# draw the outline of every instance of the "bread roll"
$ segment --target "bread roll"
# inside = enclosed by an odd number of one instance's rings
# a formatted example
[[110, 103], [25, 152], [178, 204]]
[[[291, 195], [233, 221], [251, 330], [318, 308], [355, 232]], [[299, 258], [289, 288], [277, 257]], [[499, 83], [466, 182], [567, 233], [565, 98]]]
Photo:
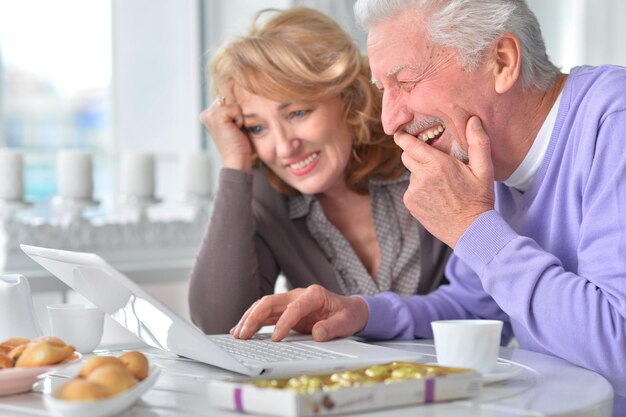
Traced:
[[149, 365], [148, 361], [146, 357], [143, 353], [136, 351], [131, 351], [123, 354], [119, 357], [120, 361], [126, 366], [136, 379], [141, 380], [145, 379], [148, 375], [149, 369]]
[[109, 395], [105, 388], [95, 383], [82, 379], [72, 379], [63, 385], [59, 390], [55, 392], [54, 396], [60, 399], [72, 401], [97, 401], [108, 397]]
[[86, 361], [79, 372], [79, 376], [64, 385], [54, 393], [55, 397], [63, 400], [74, 401], [96, 401], [120, 394], [135, 386], [139, 380], [145, 379], [149, 372], [149, 362], [143, 353], [136, 351], [123, 353], [120, 357], [106, 356], [93, 356]]
[[105, 365], [97, 368], [88, 376], [87, 380], [97, 384], [105, 388], [108, 393], [112, 396], [121, 393], [134, 386], [137, 382], [136, 380], [126, 367], [115, 365]]
[[124, 363], [117, 358], [112, 356], [94, 356], [89, 358], [82, 367], [79, 372], [79, 377], [87, 378], [94, 370], [102, 366], [109, 365], [115, 365], [125, 367]]

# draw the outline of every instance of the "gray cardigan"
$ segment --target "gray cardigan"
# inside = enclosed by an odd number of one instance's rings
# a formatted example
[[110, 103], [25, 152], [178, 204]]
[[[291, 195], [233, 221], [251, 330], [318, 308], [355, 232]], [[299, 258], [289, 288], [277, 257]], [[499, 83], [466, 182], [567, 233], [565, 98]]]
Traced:
[[[264, 295], [272, 294], [277, 277], [282, 272], [294, 288], [318, 284], [336, 293], [340, 293], [335, 271], [321, 249], [308, 231], [304, 218], [291, 220], [286, 197], [271, 187], [264, 172], [256, 168], [252, 174], [230, 169], [222, 169], [210, 223], [191, 273], [189, 292], [191, 320], [207, 334], [226, 333], [234, 326], [250, 305]], [[445, 264], [451, 250], [420, 226], [421, 262], [421, 277], [417, 293], [424, 294], [436, 289], [443, 282]]]

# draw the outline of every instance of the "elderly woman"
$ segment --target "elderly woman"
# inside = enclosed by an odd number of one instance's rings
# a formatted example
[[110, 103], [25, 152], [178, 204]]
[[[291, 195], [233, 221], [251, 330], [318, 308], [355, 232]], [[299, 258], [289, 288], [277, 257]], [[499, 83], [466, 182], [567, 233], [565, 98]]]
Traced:
[[[192, 321], [207, 333], [224, 333], [230, 330], [252, 303], [273, 291], [277, 277], [282, 273], [293, 287], [302, 287], [317, 284], [340, 294], [376, 294], [385, 290], [405, 295], [429, 293], [441, 283], [449, 248], [434, 238], [413, 218], [402, 202], [409, 183], [409, 174], [400, 162], [401, 151], [384, 132], [380, 121], [381, 95], [372, 84], [368, 63], [348, 34], [330, 18], [312, 9], [297, 8], [284, 11], [266, 10], [259, 14], [249, 35], [226, 44], [213, 56], [210, 75], [216, 101], [202, 113], [201, 119], [213, 138], [223, 163], [212, 217], [191, 275], [189, 298]], [[269, 13], [273, 14], [263, 23], [258, 22]]]

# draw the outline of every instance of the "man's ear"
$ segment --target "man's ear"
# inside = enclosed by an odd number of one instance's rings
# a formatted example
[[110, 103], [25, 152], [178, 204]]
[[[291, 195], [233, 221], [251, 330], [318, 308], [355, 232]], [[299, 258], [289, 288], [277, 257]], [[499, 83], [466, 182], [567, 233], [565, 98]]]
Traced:
[[496, 42], [493, 49], [494, 67], [495, 92], [502, 94], [510, 90], [519, 78], [520, 74], [521, 58], [521, 47], [518, 37], [511, 33], [504, 33]]

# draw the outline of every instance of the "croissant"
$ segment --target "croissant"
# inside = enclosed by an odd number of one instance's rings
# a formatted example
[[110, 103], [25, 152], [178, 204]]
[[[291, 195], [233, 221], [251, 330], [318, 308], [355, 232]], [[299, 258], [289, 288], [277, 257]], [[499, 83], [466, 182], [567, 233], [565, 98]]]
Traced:
[[48, 343], [53, 346], [62, 347], [67, 345], [64, 341], [57, 337], [53, 336], [43, 336], [33, 340], [33, 342], [39, 341], [43, 341]]
[[132, 351], [122, 354], [118, 359], [126, 366], [136, 379], [141, 380], [145, 379], [148, 375], [149, 369], [149, 365], [148, 361], [146, 357], [143, 353], [136, 351]]
[[26, 343], [28, 344], [24, 344], [14, 347], [8, 354], [9, 358], [15, 363], [28, 346], [30, 344]]
[[2, 342], [2, 345], [6, 345], [14, 347], [16, 347], [30, 342], [30, 339], [23, 337], [12, 337]]
[[80, 358], [80, 354], [76, 352], [73, 352], [73, 353], [61, 361], [60, 364], [63, 364], [71, 362]]
[[9, 368], [13, 367], [13, 362], [10, 358], [9, 356], [4, 353], [0, 352], [0, 369]]
[[0, 353], [8, 354], [10, 351], [14, 349], [14, 346], [9, 345], [5, 344], [0, 344]]
[[74, 348], [68, 345], [62, 346], [56, 346], [44, 341], [36, 341], [28, 344], [22, 354], [20, 355], [15, 364], [16, 367], [32, 367], [49, 365], [58, 363], [74, 353]]

